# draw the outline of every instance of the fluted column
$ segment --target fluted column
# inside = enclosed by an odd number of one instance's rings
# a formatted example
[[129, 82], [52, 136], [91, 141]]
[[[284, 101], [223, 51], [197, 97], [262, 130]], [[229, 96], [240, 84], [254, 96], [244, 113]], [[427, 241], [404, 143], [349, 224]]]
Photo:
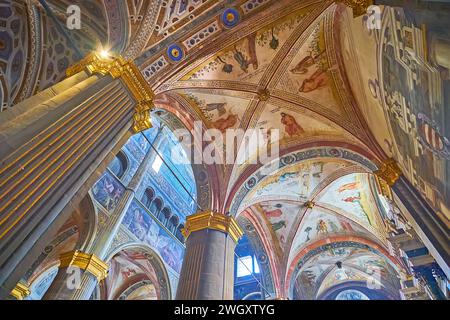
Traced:
[[68, 217], [63, 210], [87, 181], [91, 181], [93, 176], [98, 174], [96, 170], [111, 151], [115, 149], [132, 128], [136, 132], [151, 127], [149, 111], [152, 103], [152, 93], [139, 71], [132, 63], [119, 58], [101, 57], [94, 54], [89, 56], [78, 65], [68, 70], [69, 78], [5, 111], [0, 118], [0, 204], [0, 299], [6, 298], [28, 268], [51, 239], [54, 233]]
[[234, 268], [234, 251], [237, 242], [242, 235], [242, 232], [233, 217], [213, 212], [204, 212], [188, 216], [182, 233], [186, 238], [186, 249], [180, 276], [176, 297], [177, 300], [229, 300], [233, 299]]
[[[108, 218], [106, 222], [99, 231], [91, 247], [87, 249], [88, 252], [102, 260], [106, 259], [106, 255], [111, 244], [120, 227], [138, 188], [151, 164], [155, 154], [150, 148], [131, 180], [129, 184], [114, 210]], [[97, 284], [99, 279], [86, 272], [82, 274], [79, 287], [67, 286], [67, 283], [70, 283], [71, 274], [67, 272], [66, 268], [60, 268], [56, 277], [49, 289], [43, 297], [44, 300], [62, 299], [81, 300], [86, 300], [90, 298]], [[158, 139], [159, 133], [154, 139]], [[61, 279], [60, 282], [55, 280]]]

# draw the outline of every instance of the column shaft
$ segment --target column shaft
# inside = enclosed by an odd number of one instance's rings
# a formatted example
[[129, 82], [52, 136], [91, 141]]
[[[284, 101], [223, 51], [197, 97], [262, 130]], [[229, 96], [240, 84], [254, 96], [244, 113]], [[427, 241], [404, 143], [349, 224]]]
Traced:
[[[149, 150], [131, 180], [128, 187], [125, 191], [116, 207], [100, 230], [93, 243], [92, 247], [87, 249], [90, 254], [94, 254], [102, 260], [104, 260], [112, 242], [119, 229], [122, 222], [135, 195], [136, 190], [141, 183], [151, 163], [154, 153]], [[58, 281], [54, 281], [44, 297], [45, 300], [58, 299], [85, 300], [90, 298], [95, 288], [98, 283], [97, 279], [88, 273], [84, 273], [81, 278], [81, 286], [78, 288], [67, 288], [67, 278], [71, 276], [67, 273], [65, 268], [61, 268], [55, 280], [60, 278], [66, 280]], [[53, 289], [54, 286], [58, 289]]]
[[235, 221], [234, 218], [215, 213], [198, 213], [187, 218], [186, 225], [183, 233], [187, 238], [185, 255], [181, 271], [176, 297], [177, 300], [229, 300], [233, 299], [234, 268], [234, 252], [237, 240], [242, 236], [242, 232]]
[[[8, 292], [14, 287], [26, 267], [17, 267], [26, 259], [31, 263], [46, 245], [41, 240], [51, 226], [56, 226], [59, 214], [82, 185], [96, 170], [90, 166], [102, 160], [115, 145], [118, 136], [124, 134], [132, 125], [134, 101], [120, 80], [114, 80], [109, 77], [92, 76], [73, 86], [74, 80], [70, 78], [57, 85], [59, 94], [39, 103], [36, 107], [31, 104], [39, 98], [43, 99], [52, 93], [43, 92], [41, 97], [33, 97], [12, 109], [0, 123], [0, 144], [6, 146], [1, 152], [2, 165], [0, 171], [0, 284]], [[0, 297], [4, 296], [5, 292], [1, 292]], [[62, 90], [66, 85], [66, 91]]]

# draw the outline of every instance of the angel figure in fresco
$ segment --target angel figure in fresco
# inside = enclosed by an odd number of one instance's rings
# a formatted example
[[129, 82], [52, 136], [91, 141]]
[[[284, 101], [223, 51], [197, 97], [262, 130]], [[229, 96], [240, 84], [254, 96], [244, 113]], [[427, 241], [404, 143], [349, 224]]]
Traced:
[[328, 82], [328, 77], [325, 70], [319, 69], [317, 71], [313, 73], [310, 77], [304, 80], [300, 88], [299, 87], [299, 92], [305, 92], [303, 93], [311, 92], [315, 90], [320, 89], [326, 86]]
[[320, 219], [317, 224], [316, 228], [317, 234], [327, 234], [328, 232], [328, 228], [326, 222], [324, 220]]
[[309, 68], [313, 66], [319, 61], [321, 57], [325, 52], [325, 50], [314, 56], [313, 56], [312, 52], [309, 52], [309, 55], [302, 59], [294, 68], [290, 70], [291, 73], [296, 74], [303, 74], [307, 73]]
[[281, 122], [284, 126], [285, 131], [290, 137], [299, 135], [303, 133], [304, 133], [304, 129], [297, 123], [296, 119], [292, 116], [282, 112], [281, 115]]

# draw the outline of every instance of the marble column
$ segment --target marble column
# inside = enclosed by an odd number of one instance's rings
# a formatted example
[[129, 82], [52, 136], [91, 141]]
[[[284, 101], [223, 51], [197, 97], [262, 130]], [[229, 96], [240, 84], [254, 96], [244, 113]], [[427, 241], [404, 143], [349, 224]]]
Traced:
[[[105, 259], [111, 244], [119, 229], [138, 188], [139, 187], [156, 154], [150, 148], [132, 178], [129, 184], [114, 210], [108, 218], [106, 222], [99, 231], [91, 247], [86, 250], [91, 254], [103, 261]], [[88, 300], [92, 294], [99, 281], [99, 279], [88, 272], [84, 272], [81, 276], [80, 287], [67, 286], [73, 276], [71, 272], [67, 272], [67, 268], [60, 268], [55, 279], [43, 298], [45, 300], [68, 300]], [[157, 143], [160, 137], [159, 132], [152, 143]]]
[[188, 216], [182, 233], [186, 238], [186, 249], [180, 276], [176, 297], [177, 300], [218, 300], [233, 299], [234, 267], [234, 251], [237, 242], [242, 235], [242, 232], [233, 217], [213, 212], [203, 212]]
[[77, 65], [69, 69], [67, 79], [5, 111], [0, 119], [0, 224], [0, 299], [6, 298], [29, 267], [51, 239], [53, 232], [58, 229], [68, 217], [63, 210], [86, 181], [90, 180], [111, 150], [117, 147], [118, 141], [131, 130], [137, 132], [151, 127], [149, 110], [152, 106], [152, 94], [140, 72], [133, 64], [118, 57], [101, 57], [95, 53], [87, 57]]

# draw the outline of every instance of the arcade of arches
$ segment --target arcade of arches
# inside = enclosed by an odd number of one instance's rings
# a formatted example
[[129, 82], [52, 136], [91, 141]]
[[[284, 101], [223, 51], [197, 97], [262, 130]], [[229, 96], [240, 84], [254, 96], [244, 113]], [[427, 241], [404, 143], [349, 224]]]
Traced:
[[[0, 7], [0, 299], [57, 299], [160, 300], [164, 299], [309, 300], [445, 300], [449, 298], [450, 144], [450, 5], [437, 1], [225, 0], [4, 0]], [[246, 161], [193, 161], [195, 156], [213, 149], [215, 159], [223, 160], [219, 151], [243, 147], [245, 139], [219, 141], [211, 136], [237, 129], [265, 132], [264, 143], [249, 149]], [[69, 5], [79, 7], [80, 29], [67, 27]], [[265, 147], [279, 152], [263, 163], [253, 161]]]

